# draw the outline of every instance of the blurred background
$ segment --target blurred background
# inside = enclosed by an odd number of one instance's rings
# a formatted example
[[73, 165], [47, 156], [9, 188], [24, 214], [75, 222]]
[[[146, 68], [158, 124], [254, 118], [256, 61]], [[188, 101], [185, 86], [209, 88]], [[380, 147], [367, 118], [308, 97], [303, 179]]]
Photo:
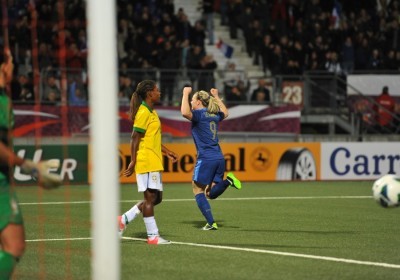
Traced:
[[[249, 105], [266, 106], [265, 116], [277, 114], [293, 113], [289, 119], [257, 129], [222, 127], [222, 138], [227, 132], [229, 139], [248, 137], [267, 137], [271, 140], [308, 141], [330, 140], [351, 141], [398, 140], [400, 103], [400, 60], [399, 1], [353, 0], [344, 1], [334, 0], [206, 0], [202, 1], [166, 0], [118, 0], [116, 18], [119, 77], [118, 96], [122, 120], [137, 83], [144, 79], [155, 79], [162, 90], [162, 107], [179, 108], [183, 84], [191, 83], [195, 90], [217, 87], [230, 107], [236, 107], [239, 112]], [[58, 124], [41, 119], [46, 130], [40, 134], [56, 137], [87, 136], [88, 85], [87, 64], [88, 45], [87, 38], [86, 4], [84, 0], [1, 0], [2, 30], [0, 41], [0, 49], [9, 46], [14, 57], [15, 68], [14, 77], [9, 89], [17, 113], [17, 127], [27, 126], [32, 119], [17, 112], [34, 108], [43, 113], [58, 116], [62, 121]], [[34, 133], [34, 128], [16, 131], [16, 137], [27, 137]], [[121, 134], [130, 132], [130, 122], [121, 124]], [[163, 134], [173, 137], [183, 136], [170, 129]], [[389, 97], [379, 98], [385, 87]], [[98, 92], [99, 97], [112, 93]]]

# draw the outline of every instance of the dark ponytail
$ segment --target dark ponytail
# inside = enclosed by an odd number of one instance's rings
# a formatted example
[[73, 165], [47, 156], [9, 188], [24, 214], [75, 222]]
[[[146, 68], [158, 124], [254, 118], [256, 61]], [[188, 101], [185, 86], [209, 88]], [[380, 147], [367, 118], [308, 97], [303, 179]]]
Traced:
[[156, 82], [152, 80], [144, 80], [137, 85], [135, 92], [132, 94], [130, 102], [130, 110], [129, 112], [132, 122], [134, 122], [135, 117], [138, 110], [140, 106], [142, 101], [146, 99], [147, 95], [147, 93], [151, 91], [155, 88], [156, 84]]

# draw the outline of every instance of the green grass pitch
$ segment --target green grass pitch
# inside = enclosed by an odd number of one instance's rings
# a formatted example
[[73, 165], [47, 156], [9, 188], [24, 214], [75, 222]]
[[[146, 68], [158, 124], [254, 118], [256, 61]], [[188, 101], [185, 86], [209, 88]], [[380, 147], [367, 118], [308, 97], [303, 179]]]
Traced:
[[[337, 279], [400, 279], [400, 208], [386, 209], [379, 206], [371, 197], [372, 181], [352, 182], [288, 182], [244, 183], [242, 190], [229, 189], [219, 198], [210, 202], [214, 216], [219, 226], [219, 231], [200, 231], [205, 222], [194, 200], [190, 184], [164, 184], [164, 202], [155, 208], [156, 218], [162, 237], [173, 241], [172, 245], [152, 246], [145, 244], [145, 228], [141, 215], [129, 225], [121, 242], [121, 279]], [[42, 191], [34, 187], [18, 187], [18, 194], [25, 220], [27, 245], [26, 253], [16, 268], [14, 279], [91, 279], [90, 248], [90, 186], [65, 186], [55, 191]], [[141, 198], [135, 185], [121, 185], [121, 212], [128, 209]]]

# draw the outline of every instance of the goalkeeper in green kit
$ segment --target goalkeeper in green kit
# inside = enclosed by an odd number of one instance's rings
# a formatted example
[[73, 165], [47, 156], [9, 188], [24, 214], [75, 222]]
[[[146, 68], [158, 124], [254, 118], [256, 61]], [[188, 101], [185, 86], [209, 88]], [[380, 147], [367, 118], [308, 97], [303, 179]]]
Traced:
[[25, 234], [22, 216], [18, 203], [14, 188], [10, 185], [10, 180], [14, 166], [20, 166], [23, 172], [30, 175], [37, 180], [40, 186], [47, 189], [55, 188], [61, 185], [62, 181], [59, 175], [49, 173], [49, 168], [57, 167], [58, 162], [50, 161], [46, 161], [35, 163], [30, 160], [18, 157], [12, 150], [12, 130], [14, 122], [14, 118], [10, 99], [6, 93], [6, 86], [11, 81], [13, 70], [13, 64], [10, 50], [5, 50], [4, 61], [0, 61], [0, 162], [0, 280], [11, 278], [14, 267], [23, 253], [25, 248]]

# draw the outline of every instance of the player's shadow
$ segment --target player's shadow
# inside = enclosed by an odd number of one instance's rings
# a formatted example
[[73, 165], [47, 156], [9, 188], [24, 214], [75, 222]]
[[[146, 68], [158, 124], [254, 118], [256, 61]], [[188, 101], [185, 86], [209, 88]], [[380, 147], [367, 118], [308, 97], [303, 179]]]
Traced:
[[[191, 225], [195, 228], [201, 228], [205, 226], [207, 222], [205, 221], [183, 221], [182, 224]], [[220, 228], [224, 227], [224, 222], [223, 220], [219, 220], [218, 222], [217, 220], [218, 227]]]

